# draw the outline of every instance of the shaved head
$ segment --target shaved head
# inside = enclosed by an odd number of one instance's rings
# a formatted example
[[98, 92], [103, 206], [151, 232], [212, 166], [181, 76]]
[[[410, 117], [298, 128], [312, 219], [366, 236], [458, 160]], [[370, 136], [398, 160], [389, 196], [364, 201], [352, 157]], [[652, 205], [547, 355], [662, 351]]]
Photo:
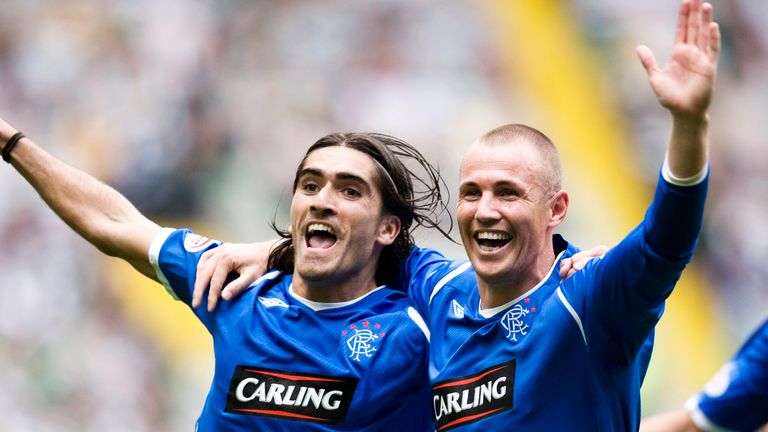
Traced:
[[545, 197], [549, 197], [562, 189], [562, 168], [558, 151], [554, 144], [545, 134], [534, 128], [521, 124], [507, 124], [493, 129], [477, 139], [470, 149], [480, 146], [486, 146], [490, 147], [512, 145], [531, 145], [540, 156], [541, 163], [537, 170], [541, 184], [544, 189]]

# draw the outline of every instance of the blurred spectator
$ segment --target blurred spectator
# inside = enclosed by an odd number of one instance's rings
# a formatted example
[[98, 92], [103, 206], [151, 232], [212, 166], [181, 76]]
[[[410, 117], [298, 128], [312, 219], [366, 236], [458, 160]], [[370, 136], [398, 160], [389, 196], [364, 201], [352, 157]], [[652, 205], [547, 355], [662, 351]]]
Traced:
[[[369, 3], [350, 0], [257, 2], [176, 0], [119, 2], [112, 0], [11, 0], [0, 17], [0, 110], [6, 118], [54, 153], [117, 187], [151, 218], [167, 220], [170, 225], [203, 224], [218, 238], [248, 240], [272, 235], [266, 223], [277, 211], [284, 222], [295, 162], [309, 143], [330, 131], [371, 130], [391, 133], [415, 143], [440, 166], [455, 167], [466, 145], [482, 130], [521, 118], [527, 107], [508, 102], [524, 91], [501, 82], [498, 49], [486, 11], [480, 2], [407, 0]], [[7, 251], [0, 263], [0, 389], [0, 431], [152, 431], [190, 430], [211, 375], [175, 371], [190, 365], [152, 345], [153, 335], [138, 332], [111, 293], [101, 257], [47, 212], [11, 170], [0, 170], [0, 240]], [[768, 305], [764, 286], [768, 271], [758, 260], [768, 253], [768, 227], [763, 216], [768, 199], [765, 106], [768, 95], [768, 31], [763, 23], [768, 16], [768, 2], [749, 0], [720, 0], [714, 6], [726, 39], [713, 115], [736, 120], [717, 121], [713, 133], [713, 173], [704, 240], [697, 257], [706, 263], [734, 332], [754, 327]], [[634, 54], [634, 45], [666, 46], [673, 1], [573, 0], [562, 4], [572, 8], [602, 61], [615, 106], [624, 114], [640, 163], [655, 164], [637, 169], [655, 177], [665, 122], [650, 91], [635, 84], [646, 80]], [[190, 393], [189, 376], [200, 380], [203, 392]], [[458, 175], [450, 169], [444, 173], [452, 192]], [[459, 256], [461, 247], [438, 244]], [[42, 263], [30, 274], [30, 262]]]

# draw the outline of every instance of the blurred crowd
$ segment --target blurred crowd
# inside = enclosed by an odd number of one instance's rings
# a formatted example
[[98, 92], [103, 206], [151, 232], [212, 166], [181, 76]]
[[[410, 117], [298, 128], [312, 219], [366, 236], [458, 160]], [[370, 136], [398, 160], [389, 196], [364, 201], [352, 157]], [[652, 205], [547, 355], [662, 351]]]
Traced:
[[[701, 249], [697, 254], [717, 289], [716, 300], [728, 315], [742, 317], [731, 324], [737, 333], [747, 331], [768, 315], [768, 267], [761, 264], [763, 255], [768, 251], [768, 225], [764, 217], [768, 201], [768, 154], [765, 150], [768, 127], [764, 117], [768, 99], [768, 31], [764, 23], [768, 15], [768, 3], [757, 0], [713, 0], [716, 21], [720, 24], [723, 40], [714, 102], [711, 110], [712, 124], [712, 162], [715, 168], [712, 173]], [[663, 156], [665, 143], [657, 140], [655, 131], [668, 129], [668, 121], [665, 111], [657, 109], [657, 103], [651, 92], [636, 88], [637, 75], [643, 73], [634, 56], [633, 44], [642, 43], [654, 47], [668, 47], [671, 33], [665, 29], [674, 29], [676, 16], [670, 13], [674, 2], [657, 1], [646, 2], [597, 0], [579, 0], [574, 2], [584, 23], [583, 28], [601, 56], [609, 75], [609, 82], [618, 88], [619, 107], [631, 130], [636, 153], [642, 162], [651, 165], [640, 171], [651, 175], [650, 180], [655, 180], [654, 167]]]
[[[203, 1], [13, 0], [0, 17], [0, 115], [57, 156], [116, 187], [149, 217], [169, 226], [204, 226], [215, 238], [243, 241], [270, 238], [269, 219], [285, 223], [294, 168], [307, 146], [329, 131], [370, 130], [390, 133], [414, 143], [441, 167], [451, 190], [456, 190], [457, 169], [463, 150], [479, 133], [522, 115], [524, 107], [508, 103], [518, 90], [501, 84], [498, 50], [483, 2], [408, 0], [360, 2], [350, 0], [302, 1]], [[0, 266], [0, 431], [188, 431], [202, 406], [210, 375], [201, 374], [201, 392], [189, 392], [173, 371], [179, 361], [163, 351], [124, 314], [103, 257], [56, 219], [12, 169], [0, 169], [0, 238], [5, 250]], [[724, 45], [713, 115], [713, 171], [704, 233], [697, 257], [715, 287], [712, 299], [722, 309], [723, 323], [735, 334], [745, 334], [768, 312], [768, 268], [759, 262], [768, 252], [768, 225], [762, 216], [768, 199], [768, 153], [761, 148], [768, 133], [764, 115], [768, 97], [768, 31], [762, 23], [768, 16], [768, 5], [760, 0], [715, 1], [716, 17], [723, 31]], [[676, 5], [668, 1], [573, 0], [560, 6], [571, 9], [580, 31], [601, 59], [606, 85], [614, 86], [614, 106], [622, 113], [648, 184], [653, 185], [664, 147], [649, 130], [667, 130], [669, 122], [648, 88], [636, 85], [646, 79], [633, 51], [635, 42], [661, 48], [670, 46]], [[462, 250], [424, 234], [420, 239], [460, 257]]]

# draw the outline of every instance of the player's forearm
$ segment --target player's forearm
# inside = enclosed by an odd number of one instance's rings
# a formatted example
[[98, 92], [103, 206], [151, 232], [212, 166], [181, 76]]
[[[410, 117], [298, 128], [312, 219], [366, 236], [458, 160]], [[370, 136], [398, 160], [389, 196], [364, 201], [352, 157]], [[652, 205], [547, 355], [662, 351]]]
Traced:
[[708, 114], [704, 113], [698, 116], [673, 116], [672, 130], [668, 147], [667, 160], [670, 173], [677, 179], [687, 179], [699, 175], [705, 168], [708, 160], [709, 148], [709, 138], [708, 134], [709, 120]]
[[[147, 219], [124, 197], [120, 193], [84, 172], [74, 168], [55, 158], [26, 138], [23, 138], [12, 151], [11, 163], [56, 214], [74, 230], [104, 253], [125, 259], [146, 275], [155, 277], [147, 258], [147, 250], [154, 236], [161, 229], [157, 225]], [[3, 146], [8, 142], [4, 132], [1, 141]]]
[[642, 421], [639, 431], [642, 432], [700, 432], [691, 419], [688, 413], [682, 410], [655, 416]]

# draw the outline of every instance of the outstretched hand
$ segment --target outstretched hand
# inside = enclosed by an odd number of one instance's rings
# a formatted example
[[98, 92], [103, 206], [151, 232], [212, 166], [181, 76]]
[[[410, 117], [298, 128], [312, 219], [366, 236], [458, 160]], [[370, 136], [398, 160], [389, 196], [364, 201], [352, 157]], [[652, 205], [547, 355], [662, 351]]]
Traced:
[[637, 53], [648, 74], [650, 83], [660, 103], [674, 115], [682, 117], [700, 117], [706, 114], [712, 95], [721, 38], [718, 25], [712, 21], [712, 6], [699, 0], [683, 0], [679, 12], [674, 46], [667, 64], [662, 69], [658, 66], [654, 55], [648, 47], [642, 45], [637, 48]]
[[[205, 252], [198, 263], [192, 299], [192, 307], [199, 307], [202, 303], [206, 290], [208, 290], [207, 303], [207, 310], [212, 311], [216, 308], [219, 298], [228, 300], [238, 295], [266, 271], [270, 251], [275, 241], [251, 244], [227, 243]], [[237, 272], [238, 277], [225, 285], [228, 275], [233, 272]]]

